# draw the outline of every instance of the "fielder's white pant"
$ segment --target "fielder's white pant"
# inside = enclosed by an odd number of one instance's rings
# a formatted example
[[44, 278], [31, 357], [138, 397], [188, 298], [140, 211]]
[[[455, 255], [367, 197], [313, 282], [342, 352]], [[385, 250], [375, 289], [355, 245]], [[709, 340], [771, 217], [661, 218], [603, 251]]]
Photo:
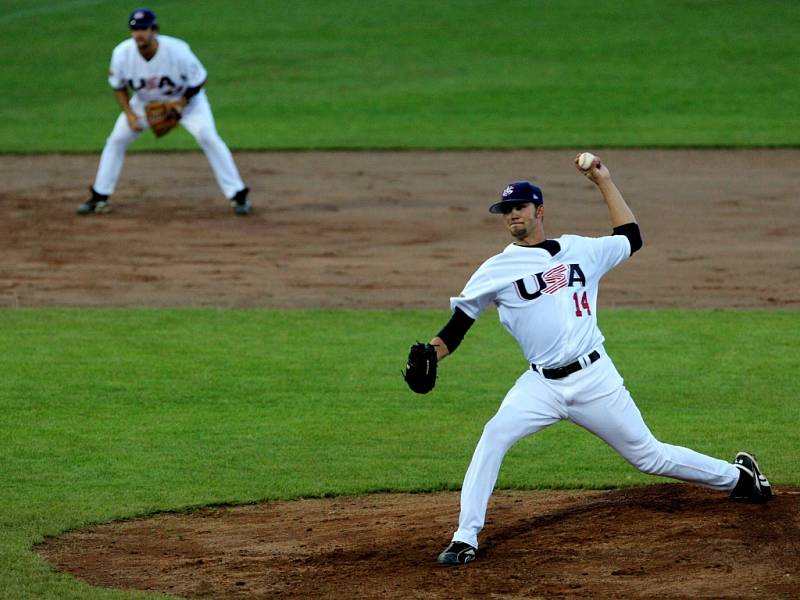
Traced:
[[[200, 90], [184, 109], [180, 123], [197, 141], [202, 148], [209, 162], [218, 184], [225, 196], [230, 199], [245, 186], [241, 179], [230, 151], [217, 132], [211, 108], [204, 90]], [[98, 194], [111, 195], [114, 191], [123, 166], [127, 147], [143, 133], [130, 129], [125, 113], [120, 113], [113, 129], [105, 144], [101, 157], [93, 188]], [[143, 106], [134, 96], [130, 105], [139, 117], [139, 124], [145, 131], [148, 127]]]
[[452, 539], [478, 547], [477, 536], [483, 527], [489, 498], [493, 490], [504, 456], [514, 443], [562, 419], [570, 420], [604, 440], [630, 463], [642, 472], [669, 477], [702, 485], [720, 491], [731, 491], [738, 481], [739, 471], [733, 464], [681, 447], [660, 442], [650, 432], [610, 358], [601, 351], [601, 358], [592, 365], [560, 380], [550, 380], [533, 370], [526, 371], [507, 394], [495, 416], [486, 424], [465, 477], [461, 495], [461, 509], [458, 528]]

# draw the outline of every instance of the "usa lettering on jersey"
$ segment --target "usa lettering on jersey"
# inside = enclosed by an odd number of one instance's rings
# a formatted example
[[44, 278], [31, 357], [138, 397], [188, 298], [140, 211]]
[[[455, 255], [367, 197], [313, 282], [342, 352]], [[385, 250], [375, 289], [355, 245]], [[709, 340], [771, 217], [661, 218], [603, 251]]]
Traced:
[[185, 89], [184, 86], [175, 84], [169, 76], [160, 76], [162, 77], [139, 78], [138, 80], [128, 79], [128, 86], [134, 91], [138, 91], [144, 89], [151, 90], [158, 89], [163, 93], [167, 95], [173, 95], [181, 93]]
[[553, 294], [564, 287], [573, 287], [577, 284], [586, 287], [586, 278], [578, 262], [568, 264], [560, 264], [546, 271], [540, 272], [527, 277], [515, 280], [513, 284], [520, 298], [524, 300], [535, 300], [543, 294]]

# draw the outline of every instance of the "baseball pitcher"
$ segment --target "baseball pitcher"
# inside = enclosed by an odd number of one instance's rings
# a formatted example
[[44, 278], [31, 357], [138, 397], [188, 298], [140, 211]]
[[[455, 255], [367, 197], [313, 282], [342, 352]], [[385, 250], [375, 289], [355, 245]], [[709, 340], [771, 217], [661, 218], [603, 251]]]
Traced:
[[605, 273], [622, 263], [643, 246], [639, 226], [604, 163], [597, 157], [576, 157], [577, 169], [597, 186], [608, 209], [613, 234], [596, 238], [568, 235], [553, 239], [545, 237], [543, 190], [527, 181], [510, 183], [489, 211], [500, 215], [514, 242], [478, 267], [458, 297], [451, 298], [452, 318], [428, 344], [415, 344], [410, 350], [405, 376], [410, 389], [424, 394], [435, 386], [438, 362], [456, 350], [472, 324], [491, 303], [497, 306], [500, 321], [517, 341], [530, 365], [508, 392], [494, 417], [485, 425], [463, 482], [459, 523], [451, 542], [437, 559], [442, 565], [460, 565], [476, 559], [479, 533], [483, 527], [487, 506], [505, 454], [515, 442], [565, 418], [601, 438], [640, 471], [691, 482], [731, 494], [732, 499], [760, 502], [768, 500], [773, 494], [753, 455], [740, 451], [732, 464], [685, 448], [660, 442], [651, 433], [603, 345], [604, 338], [597, 325], [599, 281]]
[[[122, 42], [113, 50], [108, 80], [122, 110], [104, 147], [90, 198], [77, 209], [80, 215], [107, 213], [111, 210], [110, 196], [114, 192], [123, 164], [127, 148], [145, 129], [150, 128], [158, 138], [165, 135], [179, 124], [192, 134], [202, 148], [210, 164], [219, 186], [237, 215], [246, 216], [252, 211], [247, 197], [249, 190], [242, 181], [230, 151], [217, 132], [211, 108], [203, 87], [207, 76], [206, 70], [184, 41], [160, 34], [156, 16], [150, 9], [143, 8], [132, 11], [128, 21], [131, 38]], [[134, 93], [131, 100], [129, 90]]]

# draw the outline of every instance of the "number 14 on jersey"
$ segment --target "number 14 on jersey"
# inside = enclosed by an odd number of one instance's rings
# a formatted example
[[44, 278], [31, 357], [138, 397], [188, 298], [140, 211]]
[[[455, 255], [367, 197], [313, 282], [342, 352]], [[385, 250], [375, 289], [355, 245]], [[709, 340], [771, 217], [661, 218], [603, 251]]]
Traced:
[[583, 291], [580, 297], [578, 292], [573, 293], [573, 298], [575, 306], [575, 315], [578, 317], [582, 317], [584, 313], [581, 309], [585, 310], [587, 315], [591, 315], [591, 308], [589, 303], [587, 297], [586, 291]]

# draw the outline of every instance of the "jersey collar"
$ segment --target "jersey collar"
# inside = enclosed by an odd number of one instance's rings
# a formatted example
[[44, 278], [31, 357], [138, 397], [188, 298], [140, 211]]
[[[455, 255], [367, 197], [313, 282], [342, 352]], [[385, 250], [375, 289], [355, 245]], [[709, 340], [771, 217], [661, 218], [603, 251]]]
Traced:
[[548, 239], [541, 242], [537, 244], [531, 245], [522, 245], [514, 243], [514, 246], [521, 248], [528, 248], [541, 249], [545, 250], [552, 256], [554, 256], [560, 252], [561, 248], [559, 242], [555, 240]]

